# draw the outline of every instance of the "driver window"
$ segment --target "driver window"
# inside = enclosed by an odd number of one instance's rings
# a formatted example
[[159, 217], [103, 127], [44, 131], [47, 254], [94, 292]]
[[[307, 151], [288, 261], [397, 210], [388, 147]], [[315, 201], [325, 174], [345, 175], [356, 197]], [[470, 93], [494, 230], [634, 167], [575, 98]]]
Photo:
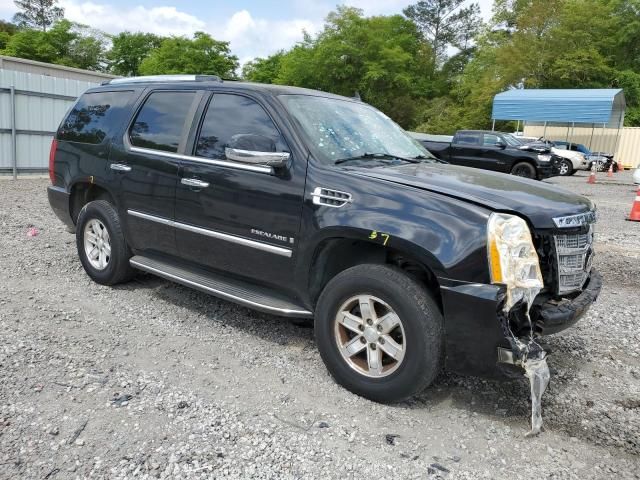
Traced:
[[[258, 148], [262, 151], [266, 149], [273, 152], [279, 152], [288, 151], [286, 143], [268, 115], [258, 103], [248, 97], [232, 94], [220, 94], [216, 93], [210, 102], [201, 128], [196, 146], [196, 156], [214, 159], [227, 160], [225, 153], [225, 147], [232, 147], [250, 150], [254, 150]], [[231, 145], [239, 138], [246, 139], [239, 145]], [[252, 148], [252, 143], [258, 146]]]
[[497, 135], [489, 134], [485, 134], [484, 137], [484, 141], [483, 145], [486, 146], [495, 146], [500, 140], [500, 139]]

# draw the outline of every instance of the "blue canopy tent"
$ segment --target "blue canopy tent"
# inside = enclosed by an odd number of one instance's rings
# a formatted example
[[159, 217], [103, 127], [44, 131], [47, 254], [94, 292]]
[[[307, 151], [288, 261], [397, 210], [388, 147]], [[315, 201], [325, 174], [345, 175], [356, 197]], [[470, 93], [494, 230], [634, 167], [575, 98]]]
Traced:
[[513, 89], [501, 93], [495, 96], [493, 104], [492, 120], [495, 129], [495, 120], [514, 120], [531, 123], [544, 124], [546, 135], [546, 128], [549, 123], [573, 128], [578, 125], [615, 129], [620, 130], [624, 123], [624, 117], [626, 105], [622, 89]]

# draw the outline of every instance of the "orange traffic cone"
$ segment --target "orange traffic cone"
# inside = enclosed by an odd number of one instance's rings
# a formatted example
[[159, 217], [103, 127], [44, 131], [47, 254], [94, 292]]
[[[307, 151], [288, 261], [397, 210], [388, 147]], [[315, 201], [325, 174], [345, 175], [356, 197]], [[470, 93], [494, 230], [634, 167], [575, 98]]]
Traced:
[[596, 182], [596, 170], [595, 161], [592, 165], [591, 172], [587, 182], [589, 184], [595, 184]]
[[608, 177], [612, 177], [613, 175], [613, 162], [612, 162], [609, 167], [607, 174]]
[[627, 220], [631, 221], [640, 222], [640, 186], [637, 191], [634, 202], [632, 206], [631, 212], [628, 219]]

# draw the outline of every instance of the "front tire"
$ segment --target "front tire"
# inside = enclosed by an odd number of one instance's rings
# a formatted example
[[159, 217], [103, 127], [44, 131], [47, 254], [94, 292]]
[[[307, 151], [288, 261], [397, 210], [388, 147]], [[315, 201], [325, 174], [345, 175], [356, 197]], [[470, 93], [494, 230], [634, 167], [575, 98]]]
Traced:
[[328, 283], [318, 301], [315, 320], [315, 337], [321, 356], [330, 373], [338, 383], [352, 392], [375, 401], [384, 403], [401, 401], [422, 391], [433, 381], [442, 368], [444, 351], [444, 335], [443, 318], [435, 302], [423, 286], [400, 270], [389, 266], [381, 265], [359, 265], [341, 272]]
[[566, 160], [562, 160], [559, 166], [559, 175], [562, 176], [568, 176], [573, 175], [574, 172], [573, 165], [570, 161], [565, 159]]
[[520, 162], [515, 164], [510, 172], [512, 175], [519, 176], [524, 178], [535, 179], [537, 178], [537, 173], [535, 167], [531, 164], [527, 162]]
[[129, 263], [132, 254], [125, 240], [119, 217], [115, 209], [107, 200], [91, 201], [83, 207], [78, 216], [76, 228], [76, 244], [80, 260], [87, 274], [96, 282], [103, 285], [111, 285], [123, 282], [130, 279], [135, 274]]

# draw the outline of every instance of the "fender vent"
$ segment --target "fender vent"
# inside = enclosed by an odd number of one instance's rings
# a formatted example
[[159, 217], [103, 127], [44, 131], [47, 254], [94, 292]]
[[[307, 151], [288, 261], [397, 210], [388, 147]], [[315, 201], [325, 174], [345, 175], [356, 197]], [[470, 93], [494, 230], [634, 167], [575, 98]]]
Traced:
[[352, 202], [352, 198], [351, 194], [335, 190], [320, 187], [316, 187], [311, 195], [313, 199], [313, 204], [318, 205], [322, 205], [335, 208], [339, 208], [347, 204]]

